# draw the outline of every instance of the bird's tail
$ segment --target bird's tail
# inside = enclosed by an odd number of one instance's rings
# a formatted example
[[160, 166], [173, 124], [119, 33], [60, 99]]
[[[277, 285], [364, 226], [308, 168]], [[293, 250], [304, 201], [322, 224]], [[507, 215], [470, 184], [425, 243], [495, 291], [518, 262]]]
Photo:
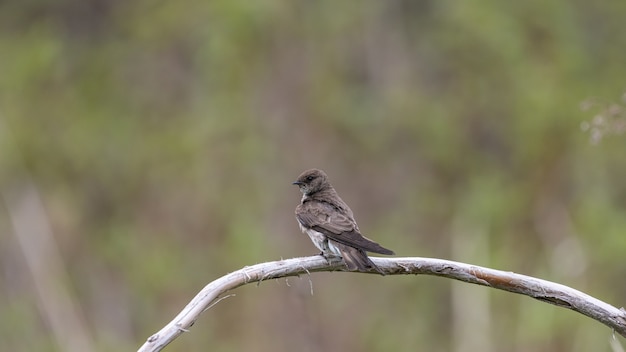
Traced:
[[349, 270], [353, 271], [357, 270], [361, 272], [369, 272], [373, 269], [382, 275], [386, 275], [379, 267], [375, 265], [363, 250], [352, 247], [336, 242], [332, 244], [334, 244], [340, 251], [343, 259], [346, 265]]

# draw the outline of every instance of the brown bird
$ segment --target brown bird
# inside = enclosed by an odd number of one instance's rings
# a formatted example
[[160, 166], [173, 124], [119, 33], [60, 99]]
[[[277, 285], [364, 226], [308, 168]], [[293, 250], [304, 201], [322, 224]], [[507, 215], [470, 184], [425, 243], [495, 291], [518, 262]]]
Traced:
[[389, 255], [393, 256], [394, 252], [365, 237], [361, 234], [352, 212], [348, 205], [342, 200], [329, 182], [326, 174], [322, 170], [313, 169], [303, 172], [293, 184], [298, 185], [303, 195], [301, 202], [296, 208], [295, 213], [301, 230], [309, 236], [316, 247], [322, 251], [321, 256], [338, 256], [342, 258], [349, 270], [358, 270], [362, 272], [368, 272], [373, 269], [384, 275], [384, 273], [371, 260], [365, 252], [370, 252]]

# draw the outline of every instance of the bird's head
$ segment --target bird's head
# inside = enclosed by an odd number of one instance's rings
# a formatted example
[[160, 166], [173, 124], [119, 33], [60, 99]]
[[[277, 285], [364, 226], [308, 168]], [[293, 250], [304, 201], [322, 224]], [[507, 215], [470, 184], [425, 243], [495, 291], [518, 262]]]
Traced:
[[310, 195], [326, 188], [330, 186], [328, 182], [328, 178], [326, 174], [321, 170], [317, 169], [312, 169], [303, 172], [297, 179], [293, 184], [298, 185], [301, 192], [306, 195]]

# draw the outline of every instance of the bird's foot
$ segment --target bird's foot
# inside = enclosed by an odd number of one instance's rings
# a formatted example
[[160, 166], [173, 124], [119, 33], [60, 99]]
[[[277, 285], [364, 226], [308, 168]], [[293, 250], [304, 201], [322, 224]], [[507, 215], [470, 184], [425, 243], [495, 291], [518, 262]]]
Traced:
[[334, 264], [338, 262], [343, 262], [343, 258], [340, 256], [334, 255], [334, 254], [322, 251], [318, 255], [322, 256], [327, 262], [330, 265]]

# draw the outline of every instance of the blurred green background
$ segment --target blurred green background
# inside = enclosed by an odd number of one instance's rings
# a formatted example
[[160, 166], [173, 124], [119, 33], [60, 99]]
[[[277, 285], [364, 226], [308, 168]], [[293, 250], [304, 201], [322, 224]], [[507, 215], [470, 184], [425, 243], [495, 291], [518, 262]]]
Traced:
[[[402, 256], [423, 256], [451, 259], [544, 278], [577, 288], [618, 307], [626, 305], [626, 167], [624, 151], [622, 95], [626, 87], [626, 2], [622, 1], [316, 1], [152, 1], [61, 0], [57, 1], [0, 1], [0, 351], [90, 351], [133, 350], [171, 320], [205, 284], [231, 271], [260, 262], [318, 253], [298, 227], [292, 212], [302, 196], [291, 183], [304, 168], [323, 168], [353, 211], [364, 233]], [[383, 277], [333, 272], [245, 286], [204, 314], [190, 331], [171, 343], [167, 351], [610, 351], [611, 329], [581, 315], [521, 296], [433, 277]]]

